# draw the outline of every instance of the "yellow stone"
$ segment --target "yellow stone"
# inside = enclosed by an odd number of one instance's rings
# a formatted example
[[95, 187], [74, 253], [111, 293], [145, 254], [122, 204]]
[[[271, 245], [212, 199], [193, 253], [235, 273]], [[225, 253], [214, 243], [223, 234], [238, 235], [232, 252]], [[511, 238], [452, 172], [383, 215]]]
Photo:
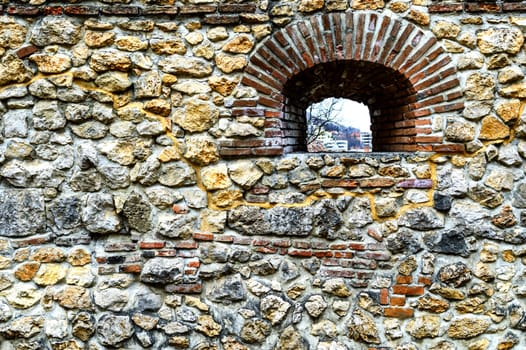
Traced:
[[513, 123], [519, 116], [520, 110], [520, 100], [514, 98], [513, 100], [502, 102], [497, 105], [496, 110], [497, 115], [507, 124]]
[[23, 264], [22, 264], [16, 269], [14, 274], [16, 278], [22, 281], [28, 281], [32, 280], [39, 269], [41, 263], [37, 262], [28, 262]]
[[242, 192], [238, 190], [222, 190], [217, 192], [212, 195], [212, 204], [218, 207], [223, 208], [229, 207], [239, 203], [242, 200], [243, 196]]
[[117, 39], [115, 43], [117, 47], [121, 50], [133, 52], [136, 51], [146, 50], [148, 47], [148, 41], [143, 41], [138, 38], [139, 37], [131, 36], [125, 36]]
[[240, 55], [232, 56], [220, 53], [215, 56], [215, 62], [218, 68], [225, 73], [231, 73], [235, 71], [241, 70], [246, 67], [247, 63], [248, 63], [247, 59], [244, 55]]
[[420, 25], [425, 26], [429, 25], [430, 21], [430, 17], [429, 14], [412, 8], [407, 16], [408, 19]]
[[36, 249], [31, 255], [29, 260], [32, 260], [46, 263], [51, 262], [61, 262], [65, 260], [66, 256], [62, 250], [58, 248], [52, 247], [45, 247]]
[[468, 350], [486, 350], [488, 347], [490, 343], [488, 339], [483, 338], [483, 339], [478, 340], [469, 344], [468, 346]]
[[173, 147], [168, 147], [163, 149], [159, 155], [157, 159], [163, 163], [164, 163], [175, 160], [179, 160], [180, 158], [179, 152], [178, 152], [177, 148], [172, 146]]
[[385, 4], [383, 0], [352, 0], [351, 7], [355, 10], [373, 10], [380, 9], [385, 7]]
[[511, 263], [515, 262], [516, 258], [516, 257], [512, 250], [503, 250], [502, 253], [502, 259], [506, 262]]
[[82, 266], [87, 264], [91, 262], [91, 256], [89, 252], [82, 248], [76, 248], [71, 251], [70, 252], [67, 259], [68, 263], [72, 265], [73, 266]]
[[216, 122], [219, 116], [219, 112], [216, 107], [209, 103], [196, 99], [186, 101], [185, 105], [185, 109], [179, 109], [174, 112], [174, 122], [176, 123], [185, 130], [191, 132], [201, 132], [210, 129]]
[[324, 5], [324, 0], [301, 0], [298, 9], [301, 12], [310, 13], [308, 12], [313, 12], [317, 10], [322, 9]]
[[67, 268], [59, 264], [45, 264], [41, 266], [41, 267], [34, 278], [34, 282], [39, 285], [44, 286], [55, 285], [65, 277], [67, 272]]
[[84, 42], [88, 47], [97, 48], [113, 45], [115, 37], [115, 32], [107, 32], [91, 31], [87, 30], [84, 38]]
[[147, 111], [152, 113], [166, 117], [168, 117], [171, 113], [171, 106], [172, 108], [170, 101], [168, 101], [164, 99], [153, 99], [146, 102], [145, 103], [143, 108]]
[[389, 9], [394, 12], [397, 13], [401, 13], [406, 11], [409, 9], [410, 5], [409, 3], [400, 1], [394, 1], [396, 2], [391, 2], [389, 5]]
[[201, 301], [198, 297], [189, 296], [185, 296], [185, 304], [189, 306], [194, 307], [201, 311], [207, 312], [209, 309], [208, 305], [207, 305]]
[[9, 267], [10, 267], [11, 263], [12, 263], [12, 259], [2, 256], [0, 256], [0, 269], [5, 269]]
[[185, 36], [185, 40], [192, 45], [196, 45], [200, 43], [204, 40], [204, 37], [202, 33], [198, 32], [191, 32]]
[[438, 39], [445, 38], [454, 39], [460, 32], [460, 28], [457, 24], [447, 21], [437, 21], [434, 25], [432, 29], [432, 31]]
[[505, 138], [509, 137], [510, 133], [509, 127], [504, 124], [501, 120], [493, 116], [486, 116], [482, 121], [479, 137], [482, 140], [496, 140]]
[[232, 183], [228, 175], [228, 170], [225, 164], [220, 164], [218, 165], [206, 167], [201, 170], [201, 176], [203, 184], [207, 190], [212, 190], [225, 189], [231, 186]]
[[62, 54], [37, 54], [29, 57], [30, 60], [34, 62], [37, 66], [38, 70], [43, 73], [50, 74], [55, 74], [64, 72], [70, 68], [71, 68], [71, 59], [69, 56]]
[[180, 38], [173, 38], [175, 39], [159, 40], [150, 40], [150, 46], [153, 52], [158, 55], [169, 55], [178, 54], [183, 55], [186, 53], [187, 49], [182, 39]]
[[217, 92], [223, 96], [229, 96], [232, 92], [239, 82], [239, 78], [231, 78], [224, 76], [213, 76], [208, 79], [208, 84], [212, 90]]

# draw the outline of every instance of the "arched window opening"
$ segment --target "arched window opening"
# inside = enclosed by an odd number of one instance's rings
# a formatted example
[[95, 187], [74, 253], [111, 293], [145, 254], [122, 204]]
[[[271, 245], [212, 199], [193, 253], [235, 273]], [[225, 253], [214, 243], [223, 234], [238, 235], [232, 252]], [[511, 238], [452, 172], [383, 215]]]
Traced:
[[371, 141], [370, 120], [369, 110], [367, 106], [362, 103], [343, 98], [339, 98], [329, 97], [319, 102], [311, 104], [306, 110], [307, 133], [306, 138], [308, 152], [346, 152], [350, 151], [365, 152], [370, 152], [372, 147]]
[[300, 72], [286, 82], [283, 93], [285, 98], [284, 105], [283, 127], [285, 146], [288, 151], [309, 151], [309, 128], [312, 128], [308, 116], [309, 107], [331, 97], [346, 99], [362, 103], [368, 107], [370, 114], [370, 118], [372, 142], [372, 151], [411, 151], [415, 149], [415, 137], [417, 133], [413, 110], [417, 99], [415, 90], [407, 78], [397, 71], [386, 66], [371, 62], [348, 60], [319, 64]]

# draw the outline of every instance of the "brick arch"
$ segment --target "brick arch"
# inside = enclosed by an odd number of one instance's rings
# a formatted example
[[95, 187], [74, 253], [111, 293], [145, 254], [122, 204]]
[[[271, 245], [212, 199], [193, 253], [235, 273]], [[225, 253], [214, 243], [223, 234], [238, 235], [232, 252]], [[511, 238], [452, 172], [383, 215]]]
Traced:
[[[251, 144], [250, 154], [278, 154], [305, 150], [305, 114], [306, 102], [312, 103], [327, 97], [344, 97], [364, 101], [369, 107], [372, 115], [373, 151], [463, 151], [463, 144], [445, 144], [442, 132], [432, 132], [432, 116], [463, 109], [462, 93], [456, 70], [449, 55], [440, 45], [432, 33], [404, 20], [377, 13], [358, 13], [348, 12], [319, 15], [294, 23], [276, 32], [258, 47], [252, 55], [241, 82], [258, 90], [258, 108], [253, 109], [252, 113], [265, 116], [265, 139], [259, 143], [244, 140], [245, 145]], [[316, 87], [326, 94], [312, 94], [312, 77], [317, 68], [331, 73], [334, 79], [340, 73], [346, 76], [338, 80], [322, 78]], [[243, 140], [236, 145], [243, 147]]]

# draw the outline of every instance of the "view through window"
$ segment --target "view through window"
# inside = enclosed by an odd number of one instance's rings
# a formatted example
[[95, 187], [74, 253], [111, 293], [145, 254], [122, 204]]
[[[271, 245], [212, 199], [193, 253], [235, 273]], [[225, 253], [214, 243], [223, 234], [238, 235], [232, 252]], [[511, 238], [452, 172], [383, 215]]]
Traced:
[[311, 104], [306, 110], [307, 126], [307, 148], [308, 152], [370, 152], [372, 149], [372, 139], [370, 127], [370, 116], [368, 107], [362, 103], [347, 99], [330, 97], [325, 99], [320, 102]]

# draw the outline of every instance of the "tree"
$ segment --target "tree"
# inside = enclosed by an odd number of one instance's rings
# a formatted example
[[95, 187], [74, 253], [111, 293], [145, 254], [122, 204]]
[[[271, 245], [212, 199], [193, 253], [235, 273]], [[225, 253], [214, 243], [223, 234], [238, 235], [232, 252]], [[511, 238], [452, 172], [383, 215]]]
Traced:
[[326, 134], [327, 127], [331, 124], [335, 122], [342, 110], [343, 106], [343, 99], [328, 98], [318, 103], [315, 103], [309, 106], [306, 112], [307, 126], [307, 146], [312, 144]]

